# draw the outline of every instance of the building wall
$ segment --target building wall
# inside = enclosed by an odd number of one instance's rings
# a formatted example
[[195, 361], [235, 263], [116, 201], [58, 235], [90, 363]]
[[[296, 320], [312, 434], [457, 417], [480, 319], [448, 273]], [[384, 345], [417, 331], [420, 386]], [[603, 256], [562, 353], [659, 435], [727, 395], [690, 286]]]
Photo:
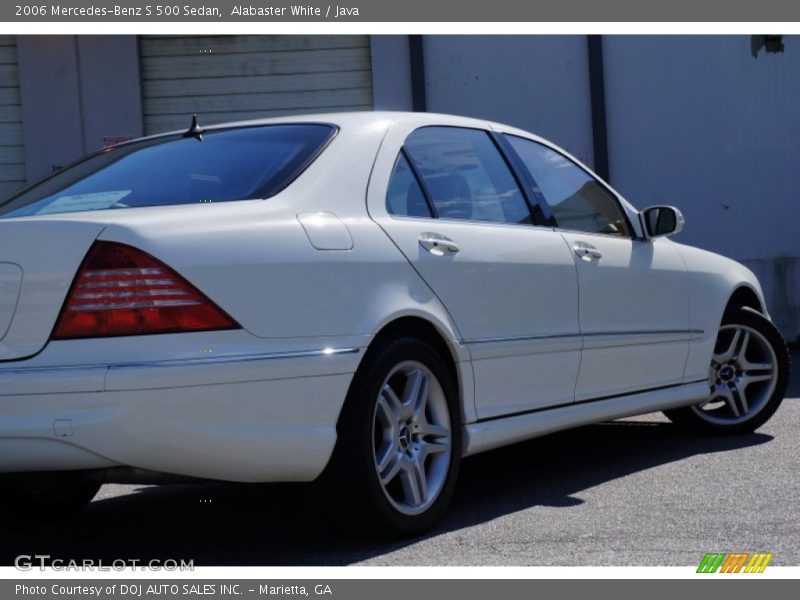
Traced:
[[402, 35], [370, 35], [372, 75], [374, 106], [375, 110], [395, 110], [406, 111], [412, 109], [411, 74], [409, 56], [409, 45], [408, 36]]
[[495, 120], [532, 131], [557, 143], [588, 164], [593, 163], [587, 44], [585, 36], [425, 36], [424, 41], [427, 105], [428, 111], [449, 113]]
[[27, 180], [32, 181], [88, 153], [103, 148], [103, 137], [124, 136], [140, 136], [142, 132], [141, 90], [139, 80], [136, 36], [17, 36], [23, 121], [24, 125]]
[[0, 35], [0, 198], [10, 193], [25, 182], [25, 161], [23, 123], [19, 85], [19, 74], [17, 53], [16, 36], [10, 35]]
[[196, 114], [201, 125], [307, 113], [360, 110], [371, 110], [373, 106], [372, 72], [369, 35], [260, 35], [200, 36], [140, 36], [139, 49], [145, 133], [149, 135], [188, 128], [192, 114]]

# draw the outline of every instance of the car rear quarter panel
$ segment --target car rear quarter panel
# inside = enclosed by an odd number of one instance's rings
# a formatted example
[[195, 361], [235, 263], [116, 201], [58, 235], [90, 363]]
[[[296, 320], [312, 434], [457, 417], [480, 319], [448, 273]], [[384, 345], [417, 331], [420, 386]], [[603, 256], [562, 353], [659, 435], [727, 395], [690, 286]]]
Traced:
[[125, 243], [149, 252], [176, 270], [226, 311], [254, 336], [265, 338], [298, 338], [348, 336], [375, 333], [389, 319], [404, 315], [407, 310], [436, 318], [445, 329], [449, 329], [446, 316], [432, 294], [380, 228], [364, 216], [339, 216], [353, 238], [353, 248], [343, 251], [315, 250], [295, 214], [298, 209], [290, 196], [263, 202], [245, 203], [213, 216], [200, 210], [179, 220], [155, 218], [150, 222], [129, 222], [123, 225], [111, 224], [103, 232], [99, 239]]

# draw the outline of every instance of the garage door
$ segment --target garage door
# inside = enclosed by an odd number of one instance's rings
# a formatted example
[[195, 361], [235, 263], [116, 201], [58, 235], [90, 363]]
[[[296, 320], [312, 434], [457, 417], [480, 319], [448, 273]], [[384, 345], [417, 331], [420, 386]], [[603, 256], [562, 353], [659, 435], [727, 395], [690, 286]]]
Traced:
[[20, 187], [25, 183], [24, 146], [23, 137], [16, 44], [14, 36], [0, 36], [0, 200]]
[[168, 37], [144, 36], [140, 38], [141, 71], [143, 90], [144, 129], [147, 134], [188, 127], [191, 113], [197, 113], [201, 124], [293, 114], [347, 110], [369, 110], [373, 108], [369, 36], [259, 36], [174, 36]]

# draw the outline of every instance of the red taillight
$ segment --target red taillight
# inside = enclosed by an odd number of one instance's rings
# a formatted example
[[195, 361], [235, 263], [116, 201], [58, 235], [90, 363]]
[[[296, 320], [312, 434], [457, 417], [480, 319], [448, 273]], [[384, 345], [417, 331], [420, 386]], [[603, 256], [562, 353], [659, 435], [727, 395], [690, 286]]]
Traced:
[[95, 242], [83, 262], [73, 283], [53, 333], [53, 339], [69, 339], [231, 329], [240, 327], [237, 323], [182, 277], [165, 265], [145, 252], [123, 244], [108, 242]]

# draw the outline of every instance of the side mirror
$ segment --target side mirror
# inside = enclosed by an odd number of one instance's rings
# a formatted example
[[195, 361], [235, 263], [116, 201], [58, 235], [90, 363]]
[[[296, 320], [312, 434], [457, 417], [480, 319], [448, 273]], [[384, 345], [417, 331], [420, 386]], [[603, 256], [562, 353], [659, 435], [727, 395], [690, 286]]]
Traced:
[[640, 212], [640, 218], [647, 237], [653, 238], [677, 234], [683, 229], [684, 222], [684, 218], [681, 212], [677, 208], [670, 206], [651, 206]]

